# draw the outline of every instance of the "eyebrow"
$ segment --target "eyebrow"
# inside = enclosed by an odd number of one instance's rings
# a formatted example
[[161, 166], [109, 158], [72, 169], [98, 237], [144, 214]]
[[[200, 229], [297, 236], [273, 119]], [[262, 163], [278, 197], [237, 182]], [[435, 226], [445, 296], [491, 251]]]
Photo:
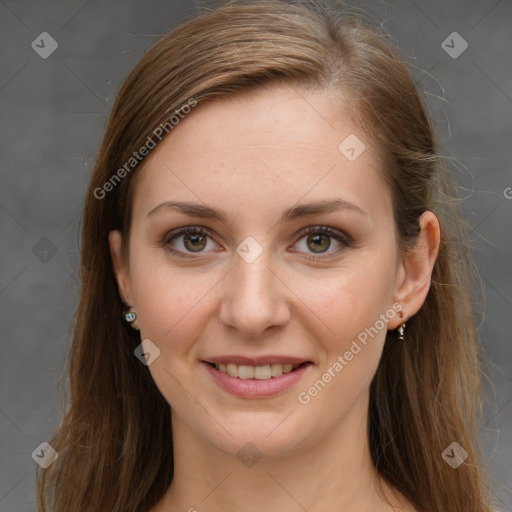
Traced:
[[[290, 221], [299, 218], [326, 213], [341, 209], [350, 210], [366, 216], [369, 214], [366, 211], [352, 202], [339, 198], [334, 199], [293, 206], [288, 209], [283, 213], [279, 222]], [[147, 218], [157, 213], [169, 210], [175, 210], [192, 217], [205, 218], [222, 222], [227, 224], [227, 216], [223, 211], [215, 209], [203, 204], [187, 202], [171, 201], [165, 201], [155, 207], [147, 213]]]

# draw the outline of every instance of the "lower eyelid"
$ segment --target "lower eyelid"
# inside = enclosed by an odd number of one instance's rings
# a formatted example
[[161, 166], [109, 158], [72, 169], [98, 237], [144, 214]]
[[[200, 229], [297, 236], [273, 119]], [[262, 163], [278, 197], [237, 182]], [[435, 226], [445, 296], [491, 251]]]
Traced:
[[[198, 255], [208, 253], [213, 251], [211, 250], [206, 250], [200, 251], [196, 253], [191, 252], [187, 252], [180, 250], [176, 249], [172, 244], [174, 242], [182, 237], [183, 237], [190, 233], [184, 232], [178, 233], [173, 235], [167, 239], [164, 243], [165, 246], [170, 247], [173, 252], [180, 254], [185, 254], [189, 255], [198, 254]], [[196, 232], [191, 234], [201, 234], [206, 237], [210, 241], [219, 247], [219, 244], [208, 234]]]
[[[296, 250], [294, 249], [290, 252], [305, 254], [307, 259], [325, 259], [336, 256], [348, 248], [350, 245], [348, 240], [341, 236], [336, 236], [333, 234], [327, 234], [330, 238], [338, 242], [339, 246], [333, 250], [330, 246], [326, 252], [322, 252], [318, 253], [302, 251]], [[294, 245], [294, 246], [304, 238], [309, 235], [308, 234], [301, 237]]]
[[[326, 227], [318, 226], [317, 229], [311, 229], [306, 232], [299, 233], [299, 237], [294, 244], [295, 245], [308, 236], [312, 234], [321, 234], [329, 236], [340, 244], [340, 248], [324, 253], [317, 253], [292, 250], [292, 252], [308, 254], [307, 259], [326, 259], [342, 252], [351, 245], [350, 239], [342, 233], [330, 232], [332, 228], [326, 230]], [[166, 235], [161, 242], [162, 246], [167, 247], [169, 251], [178, 256], [191, 259], [200, 257], [205, 254], [219, 251], [200, 251], [196, 253], [179, 250], [172, 246], [170, 243], [188, 234], [201, 234], [205, 236], [215, 244], [220, 246], [205, 228], [198, 229], [182, 230], [181, 232], [173, 233], [171, 232]]]

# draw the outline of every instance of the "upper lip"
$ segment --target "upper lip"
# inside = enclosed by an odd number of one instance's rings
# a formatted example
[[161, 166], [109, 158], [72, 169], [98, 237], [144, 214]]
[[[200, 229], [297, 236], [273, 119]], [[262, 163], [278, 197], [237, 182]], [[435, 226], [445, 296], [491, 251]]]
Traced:
[[238, 355], [226, 355], [222, 356], [218, 356], [204, 359], [205, 362], [216, 364], [221, 364], [219, 363], [253, 366], [260, 366], [272, 364], [301, 364], [310, 361], [304, 358], [281, 355], [270, 355], [255, 357], [250, 357]]

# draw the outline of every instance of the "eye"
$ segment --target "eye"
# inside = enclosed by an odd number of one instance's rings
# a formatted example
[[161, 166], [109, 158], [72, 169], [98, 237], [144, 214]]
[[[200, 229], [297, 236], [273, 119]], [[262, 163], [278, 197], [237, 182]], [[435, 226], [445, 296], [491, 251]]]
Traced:
[[[321, 260], [340, 253], [351, 245], [351, 238], [342, 232], [326, 226], [309, 226], [300, 232], [301, 237], [295, 245], [300, 247], [298, 250], [293, 248], [292, 252], [299, 252], [312, 253], [319, 256], [306, 256], [307, 259], [314, 260]], [[179, 257], [194, 258], [193, 253], [197, 254], [207, 252], [210, 242], [216, 246], [219, 247], [214, 241], [210, 232], [206, 229], [200, 226], [186, 226], [174, 230], [166, 234], [160, 242], [162, 246], [167, 248], [171, 252]], [[334, 251], [327, 252], [331, 247], [333, 238], [338, 246]]]
[[169, 232], [161, 241], [162, 246], [166, 246], [170, 251], [182, 257], [195, 258], [189, 253], [194, 253], [209, 252], [204, 250], [209, 246], [210, 241], [218, 246], [213, 240], [209, 231], [199, 226], [186, 226]]
[[[299, 250], [293, 250], [293, 252], [304, 252], [308, 253], [310, 250], [313, 254], [320, 255], [326, 254], [328, 258], [333, 255], [341, 252], [351, 245], [351, 241], [350, 237], [342, 232], [326, 226], [310, 226], [301, 231], [302, 238], [295, 245], [301, 247]], [[309, 256], [306, 258], [313, 260], [327, 259], [325, 256]], [[331, 248], [333, 238], [338, 246], [335, 250], [328, 252], [326, 251]]]

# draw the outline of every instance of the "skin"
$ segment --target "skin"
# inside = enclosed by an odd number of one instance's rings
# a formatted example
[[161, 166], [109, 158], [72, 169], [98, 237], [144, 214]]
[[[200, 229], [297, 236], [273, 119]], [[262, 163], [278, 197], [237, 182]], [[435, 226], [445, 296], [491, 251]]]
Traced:
[[[425, 211], [420, 220], [421, 231], [416, 249], [401, 258], [397, 247], [390, 194], [381, 176], [371, 143], [346, 116], [334, 114], [335, 103], [325, 92], [299, 91], [288, 86], [280, 86], [197, 106], [147, 158], [135, 189], [128, 261], [122, 260], [122, 233], [110, 232], [111, 255], [121, 297], [136, 310], [141, 339], [151, 339], [161, 353], [148, 367], [157, 386], [171, 406], [175, 462], [175, 476], [172, 485], [153, 511], [181, 510], [214, 511], [236, 510], [255, 511], [368, 511], [414, 510], [405, 498], [378, 479], [370, 458], [366, 427], [370, 383], [378, 365], [387, 329], [395, 329], [420, 309], [429, 290], [431, 273], [439, 247], [439, 224], [434, 214]], [[302, 357], [315, 363], [294, 387], [275, 397], [256, 399], [235, 397], [220, 389], [199, 361], [225, 354], [249, 355], [283, 354]], [[324, 374], [365, 328], [375, 325], [380, 315], [394, 307], [401, 304], [406, 318], [393, 317], [311, 401], [304, 405], [296, 398]], [[280, 223], [279, 218], [288, 207], [336, 198], [352, 202], [366, 213], [344, 208]], [[147, 216], [157, 205], [170, 200], [193, 202], [224, 211], [228, 222], [195, 217], [165, 207]], [[198, 237], [202, 251], [193, 253], [193, 244], [184, 245], [184, 234], [164, 245], [159, 241], [175, 228], [200, 225], [209, 230], [211, 238]], [[315, 246], [301, 230], [308, 226], [328, 226], [353, 238], [348, 247], [325, 234], [320, 240], [325, 252], [315, 252]], [[349, 161], [337, 147], [350, 134], [356, 134], [367, 147], [355, 161]], [[248, 264], [235, 250], [250, 235], [264, 250], [256, 260]], [[253, 467], [246, 467], [235, 454], [250, 441], [263, 456]], [[189, 259], [170, 252], [170, 247], [194, 257]]]

